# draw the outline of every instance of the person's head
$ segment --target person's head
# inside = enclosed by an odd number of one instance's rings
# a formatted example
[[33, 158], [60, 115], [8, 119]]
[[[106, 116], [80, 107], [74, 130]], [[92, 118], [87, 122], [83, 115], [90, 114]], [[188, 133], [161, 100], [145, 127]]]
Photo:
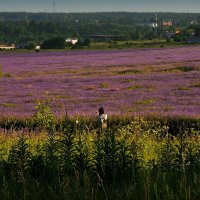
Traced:
[[99, 108], [99, 112], [100, 116], [102, 114], [104, 114], [104, 108], [102, 107]]

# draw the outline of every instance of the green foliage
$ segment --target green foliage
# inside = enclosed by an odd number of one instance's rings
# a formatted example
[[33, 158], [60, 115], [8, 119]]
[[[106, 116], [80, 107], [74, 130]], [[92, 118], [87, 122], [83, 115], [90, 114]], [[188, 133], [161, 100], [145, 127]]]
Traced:
[[91, 42], [92, 41], [88, 38], [84, 39], [79, 39], [77, 43], [70, 48], [73, 49], [82, 48], [88, 46], [86, 47], [90, 47]]
[[27, 175], [29, 171], [30, 165], [30, 159], [31, 155], [29, 149], [29, 145], [26, 140], [26, 138], [22, 136], [20, 136], [16, 144], [13, 145], [9, 153], [8, 160], [8, 161], [11, 171], [10, 173], [15, 175], [16, 182], [21, 183], [22, 190], [21, 190], [23, 198], [25, 199], [27, 194], [26, 187]]
[[200, 25], [198, 24], [194, 24], [196, 25], [191, 25], [189, 28], [193, 30], [194, 30], [194, 34], [196, 37], [200, 37]]
[[166, 38], [166, 43], [170, 43], [171, 42], [171, 38], [167, 37]]
[[174, 42], [182, 42], [183, 41], [183, 37], [180, 35], [174, 35], [173, 38]]
[[0, 78], [4, 77], [3, 76], [2, 65], [0, 65]]
[[26, 48], [29, 50], [32, 50], [36, 48], [37, 44], [35, 41], [29, 41]]
[[50, 100], [48, 99], [45, 99], [41, 100], [37, 100], [36, 103], [36, 107], [35, 105], [36, 111], [34, 115], [35, 121], [39, 122], [38, 123], [38, 127], [41, 129], [45, 129], [49, 131], [50, 132], [55, 131], [56, 118], [55, 117], [51, 109], [50, 104]]
[[41, 46], [42, 49], [64, 49], [65, 47], [65, 39], [61, 37], [55, 37], [44, 41]]
[[[192, 13], [158, 13], [159, 20], [163, 21], [170, 19], [175, 22], [173, 27], [159, 27], [156, 29], [149, 27], [138, 26], [138, 24], [155, 19], [155, 13], [130, 13], [126, 12], [106, 13], [54, 13], [56, 14], [48, 13], [7, 13], [5, 12], [0, 14], [4, 20], [0, 21], [1, 32], [0, 35], [0, 40], [4, 43], [16, 43], [23, 46], [30, 41], [35, 41], [39, 43], [57, 36], [68, 37], [83, 37], [89, 35], [111, 35], [111, 37], [95, 38], [93, 39], [97, 42], [127, 41], [130, 40], [149, 40], [162, 38], [166, 37], [165, 31], [175, 32], [176, 27], [185, 29], [185, 27], [190, 26], [190, 22], [193, 20], [198, 21], [198, 14]], [[198, 36], [198, 30], [194, 32]]]
[[[188, 121], [180, 120], [179, 123], [172, 120], [136, 117], [134, 118], [120, 118], [114, 117], [108, 123], [108, 128], [100, 131], [91, 119], [79, 118], [78, 120], [67, 117], [62, 118], [60, 122], [60, 126], [56, 125], [55, 117], [52, 113], [48, 99], [37, 102], [37, 111], [34, 119], [42, 132], [29, 132], [30, 129], [16, 132], [10, 135], [4, 133], [0, 134], [0, 190], [0, 199], [7, 199], [51, 199], [131, 199], [163, 199], [164, 194], [166, 199], [198, 199], [200, 184], [200, 159], [199, 155], [200, 151], [200, 142], [198, 121]], [[30, 125], [27, 121], [26, 125]]]
[[42, 130], [46, 130], [48, 135], [47, 136], [47, 141], [45, 144], [46, 153], [45, 156], [45, 162], [49, 168], [49, 170], [55, 169], [55, 166], [57, 166], [58, 159], [57, 154], [57, 150], [56, 131], [56, 119], [51, 109], [50, 104], [50, 100], [48, 99], [42, 99], [44, 100], [39, 100], [35, 103], [37, 103], [36, 107], [35, 120], [39, 122], [39, 128]]

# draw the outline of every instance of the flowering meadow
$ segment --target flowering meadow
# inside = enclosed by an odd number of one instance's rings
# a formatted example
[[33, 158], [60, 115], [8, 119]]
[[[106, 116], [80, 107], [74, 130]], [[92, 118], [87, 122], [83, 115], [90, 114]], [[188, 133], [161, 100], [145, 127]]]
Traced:
[[[91, 51], [86, 50], [78, 51], [19, 53], [15, 52], [0, 52], [0, 199], [5, 200], [90, 200], [200, 200], [200, 194], [200, 58], [200, 46], [192, 46], [188, 47], [151, 49], [135, 49]], [[98, 122], [96, 114], [99, 106], [103, 106], [108, 114], [107, 128], [103, 129]]]
[[199, 116], [200, 110], [200, 46], [191, 46], [189, 47], [163, 48], [157, 49], [136, 49], [104, 50], [85, 50], [58, 52], [38, 52], [26, 53], [0, 52], [0, 67], [1, 71], [0, 86], [0, 114], [7, 116], [29, 116], [34, 113], [35, 101], [44, 97], [52, 98], [52, 104], [54, 112], [58, 115], [63, 114], [66, 108], [71, 116], [81, 114], [90, 115], [94, 115], [99, 106], [104, 106], [106, 111], [111, 114], [147, 115], [152, 114], [172, 116]]
[[61, 199], [65, 200], [86, 200], [90, 199], [99, 200], [164, 200], [198, 200], [200, 196], [200, 135], [199, 126], [200, 120], [193, 121], [196, 125], [189, 123], [190, 127], [182, 119], [175, 129], [166, 121], [161, 121], [154, 119], [146, 119], [142, 117], [135, 117], [128, 120], [113, 118], [108, 121], [108, 128], [103, 130], [98, 128], [95, 118], [89, 120], [82, 118], [78, 121], [72, 118], [63, 118], [56, 127], [56, 119], [48, 105], [41, 102], [38, 106], [37, 112], [34, 118], [38, 121], [37, 127], [34, 131], [30, 131], [28, 127], [20, 130], [4, 129], [0, 129], [0, 199], [7, 200], [13, 199], [34, 200], [57, 200]]

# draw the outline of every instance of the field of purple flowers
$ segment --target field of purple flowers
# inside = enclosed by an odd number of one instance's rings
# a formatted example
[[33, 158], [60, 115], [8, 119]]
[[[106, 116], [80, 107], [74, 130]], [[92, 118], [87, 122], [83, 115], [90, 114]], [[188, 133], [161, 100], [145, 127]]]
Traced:
[[0, 65], [1, 69], [0, 76], [0, 114], [3, 115], [29, 116], [33, 114], [36, 100], [46, 97], [52, 98], [53, 110], [58, 114], [63, 114], [66, 108], [70, 115], [84, 114], [89, 115], [94, 115], [99, 106], [104, 106], [106, 111], [110, 114], [124, 114], [143, 115], [156, 114], [158, 115], [199, 116], [200, 110], [200, 46], [151, 49], [140, 49], [92, 51], [83, 50], [77, 51], [56, 52], [22, 53], [0, 53]]

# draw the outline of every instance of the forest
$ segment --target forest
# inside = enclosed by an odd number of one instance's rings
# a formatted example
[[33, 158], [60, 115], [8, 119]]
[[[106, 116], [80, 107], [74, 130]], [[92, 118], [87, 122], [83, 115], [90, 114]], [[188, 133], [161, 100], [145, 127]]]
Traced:
[[[73, 37], [81, 38], [90, 35], [112, 35], [120, 37], [124, 40], [139, 40], [166, 39], [166, 31], [171, 32], [175, 32], [176, 29], [184, 29], [192, 25], [197, 26], [200, 20], [200, 14], [185, 13], [133, 13], [125, 12], [91, 13], [24, 13], [12, 13], [2, 12], [0, 15], [0, 43], [13, 44], [11, 43], [22, 44], [29, 42], [41, 43], [45, 40], [57, 37], [64, 37], [62, 38]], [[165, 27], [161, 25], [163, 21], [171, 21], [174, 25]], [[158, 23], [158, 27], [156, 28], [144, 24], [152, 23], [154, 22]]]

